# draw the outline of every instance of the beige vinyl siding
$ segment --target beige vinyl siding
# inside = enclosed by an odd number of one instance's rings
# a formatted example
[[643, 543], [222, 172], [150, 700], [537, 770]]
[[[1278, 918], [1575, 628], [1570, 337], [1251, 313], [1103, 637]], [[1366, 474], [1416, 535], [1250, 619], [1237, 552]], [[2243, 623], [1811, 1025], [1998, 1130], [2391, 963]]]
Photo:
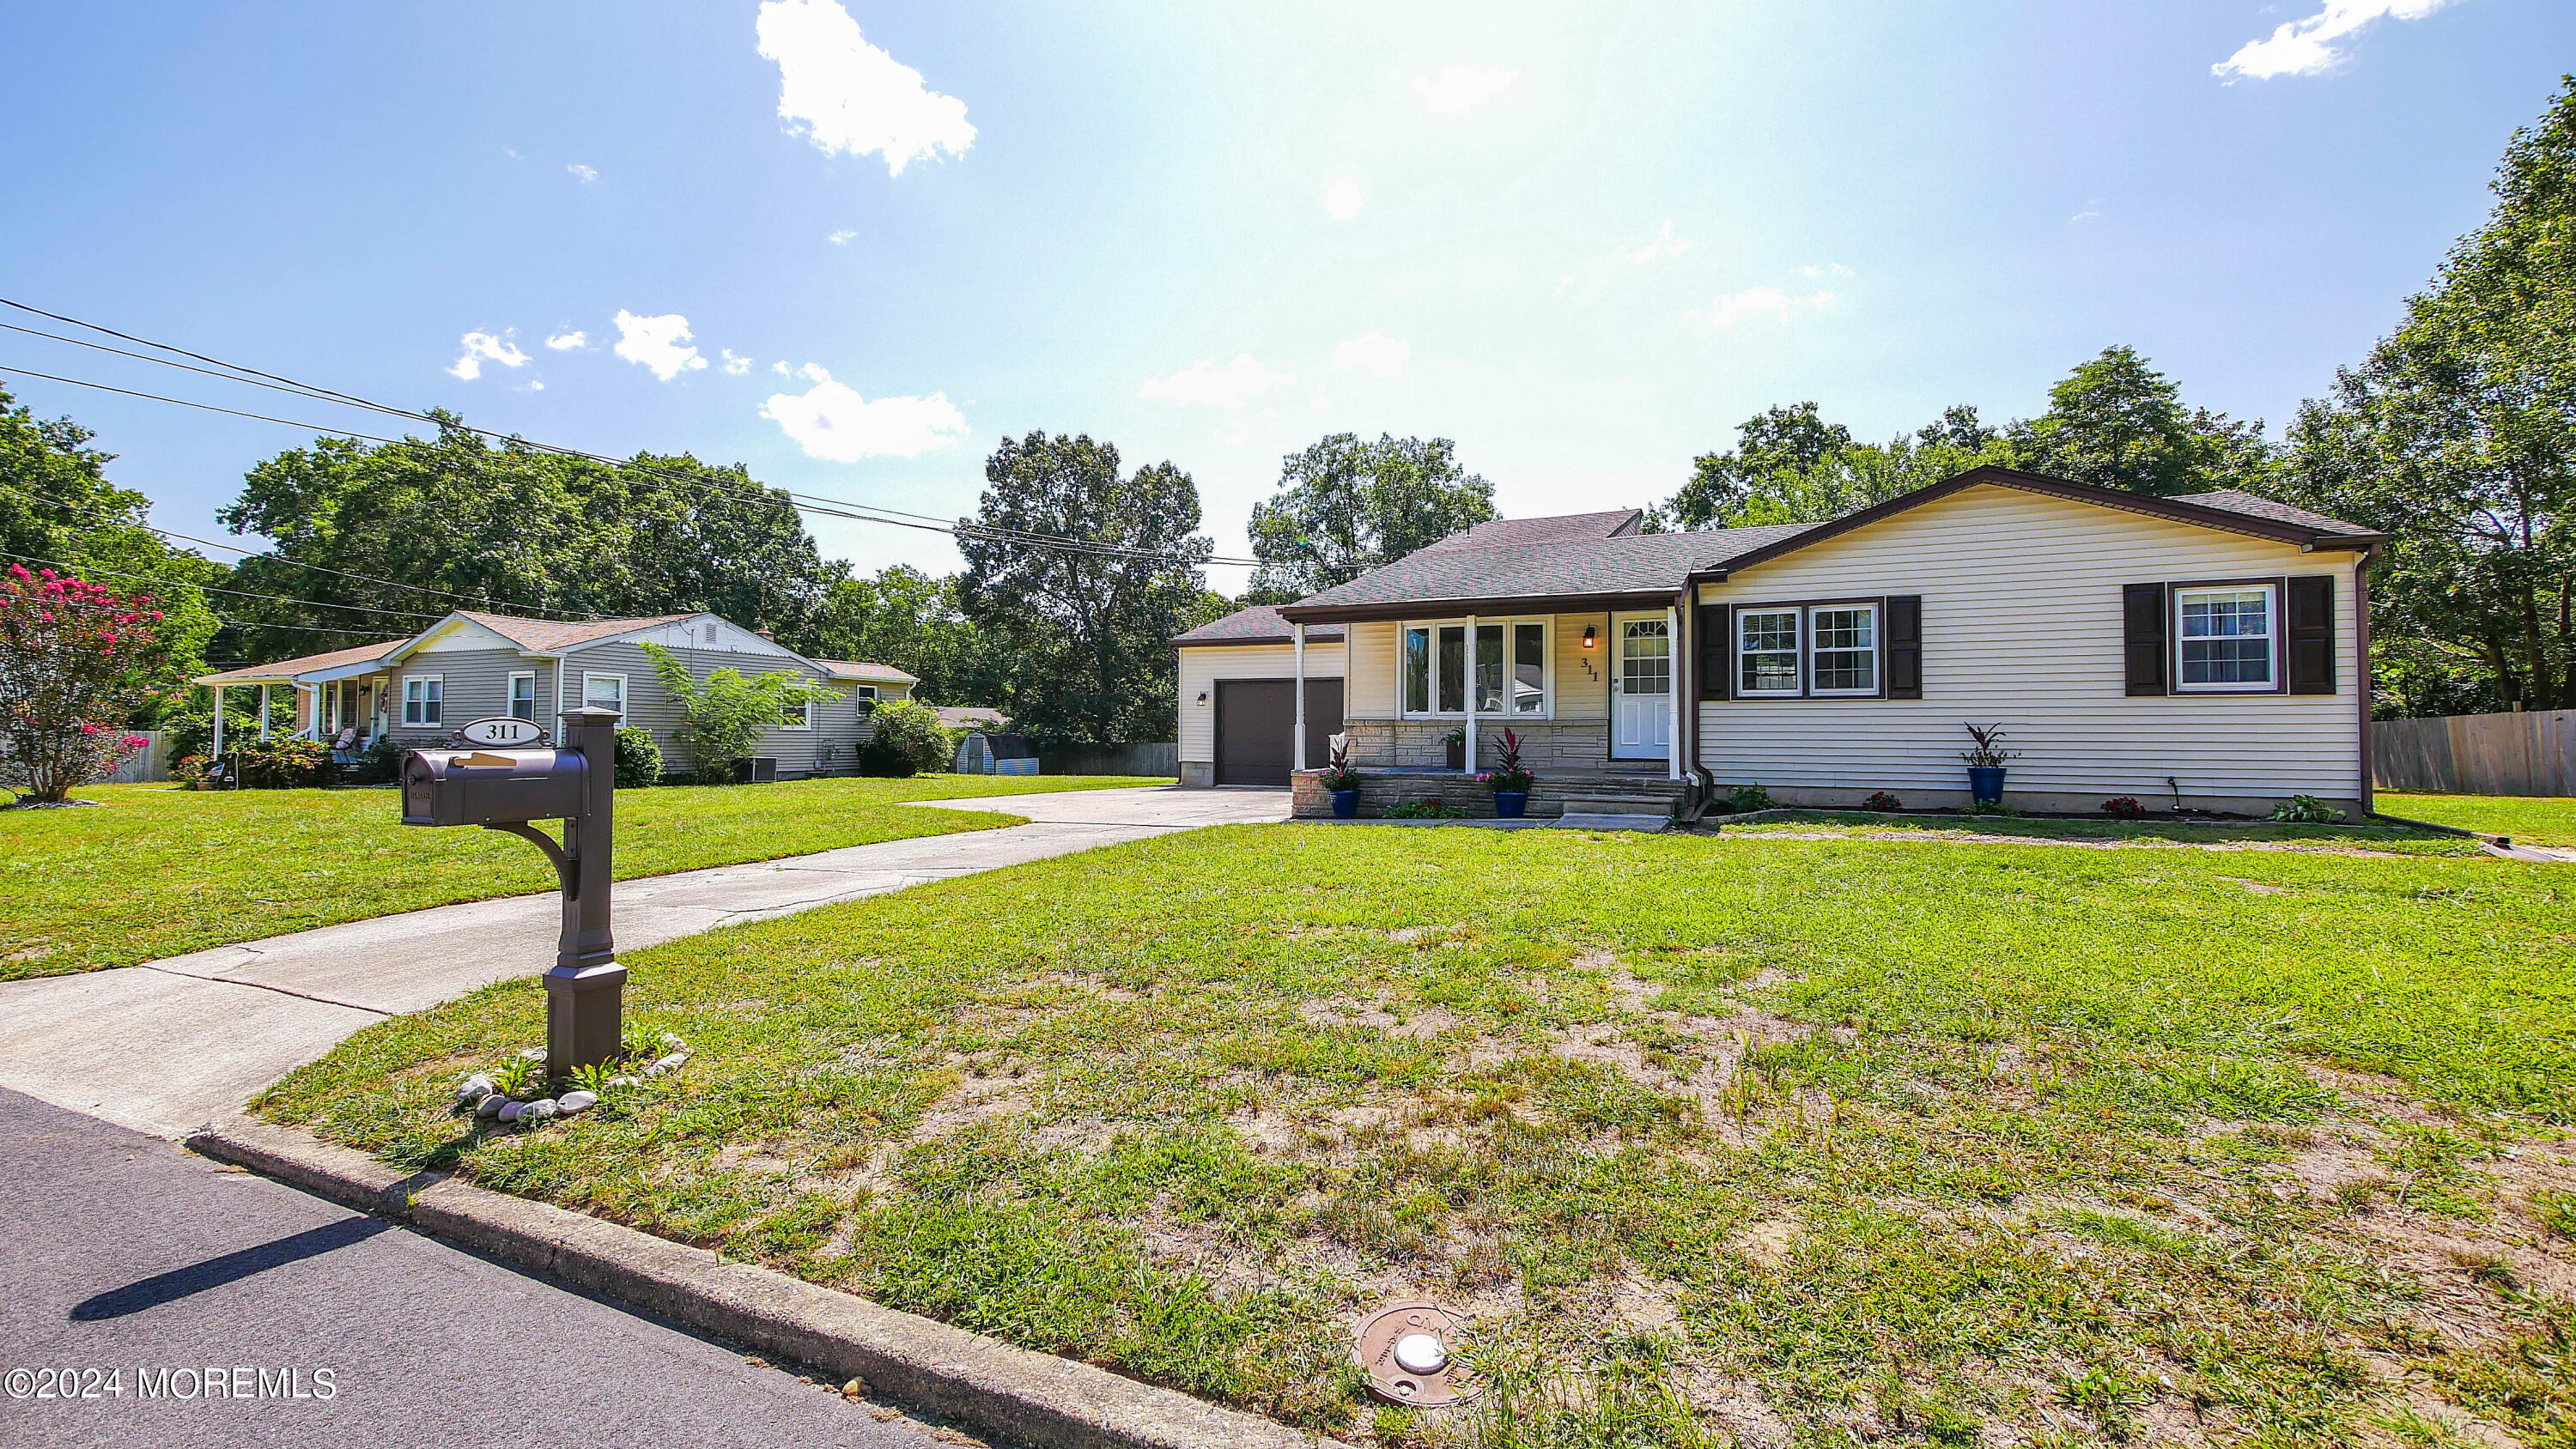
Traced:
[[[1610, 627], [1609, 614], [1554, 615], [1555, 692], [1553, 718], [1562, 721], [1607, 719], [1609, 712], [1610, 672], [1616, 658], [1616, 643]], [[1587, 625], [1597, 629], [1596, 647], [1587, 651], [1582, 646], [1582, 632]]]
[[[2000, 487], [1979, 486], [1704, 587], [1702, 601], [1742, 605], [1898, 594], [1922, 596], [1922, 700], [1828, 699], [1701, 702], [1697, 758], [1723, 781], [1857, 798], [1879, 788], [1928, 804], [1965, 794], [1963, 722], [2002, 723], [2020, 757], [2010, 762], [2007, 796], [2046, 792], [2074, 797], [2087, 808], [2115, 794], [2170, 802], [2169, 775], [2189, 803], [2307, 793], [2350, 802], [2361, 794], [2354, 555], [2282, 544]], [[2128, 697], [2123, 662], [2122, 584], [2322, 574], [2334, 577], [2338, 676], [2335, 695], [2246, 694]]]
[[[1183, 646], [1178, 650], [1180, 715], [1178, 725], [1179, 759], [1186, 762], [1214, 763], [1214, 682], [1223, 679], [1269, 678], [1292, 679], [1296, 672], [1292, 645]], [[1337, 643], [1309, 643], [1306, 652], [1306, 672], [1309, 679], [1342, 677], [1344, 670], [1344, 645]], [[1349, 714], [1348, 695], [1353, 686], [1346, 681], [1345, 715]], [[1202, 691], [1211, 696], [1204, 705], [1197, 700]]]
[[1399, 713], [1398, 681], [1400, 624], [1393, 622], [1362, 622], [1345, 624], [1350, 672], [1345, 685], [1345, 718], [1396, 718]]

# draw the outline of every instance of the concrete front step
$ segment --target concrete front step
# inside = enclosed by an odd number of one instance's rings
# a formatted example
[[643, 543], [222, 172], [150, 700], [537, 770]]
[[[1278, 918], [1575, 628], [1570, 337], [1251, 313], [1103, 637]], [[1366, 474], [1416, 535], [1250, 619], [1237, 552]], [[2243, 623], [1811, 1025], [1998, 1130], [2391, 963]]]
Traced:
[[[1589, 816], [1646, 817], [1659, 822], [1676, 815], [1685, 796], [1684, 784], [1657, 776], [1536, 780], [1526, 811], [1531, 818], [1553, 818], [1569, 812]], [[1494, 817], [1492, 790], [1469, 774], [1440, 771], [1362, 771], [1360, 814], [1366, 818], [1381, 818], [1393, 805], [1433, 799], [1476, 818]], [[1306, 819], [1331, 815], [1331, 796], [1316, 783], [1313, 770], [1295, 775], [1295, 814]]]

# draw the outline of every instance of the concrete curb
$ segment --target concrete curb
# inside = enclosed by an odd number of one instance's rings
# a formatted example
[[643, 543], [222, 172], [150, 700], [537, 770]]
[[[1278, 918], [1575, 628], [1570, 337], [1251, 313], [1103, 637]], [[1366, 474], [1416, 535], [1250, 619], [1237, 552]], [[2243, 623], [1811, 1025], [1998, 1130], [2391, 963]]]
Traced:
[[1034, 1449], [1200, 1449], [1200, 1445], [1282, 1449], [1328, 1443], [1264, 1419], [869, 1302], [864, 1299], [571, 1211], [494, 1192], [439, 1174], [406, 1175], [360, 1152], [237, 1114], [207, 1125], [184, 1144], [202, 1155], [253, 1170], [351, 1207], [403, 1220], [433, 1236], [797, 1364], [822, 1368], [836, 1380], [857, 1376], [889, 1400]]

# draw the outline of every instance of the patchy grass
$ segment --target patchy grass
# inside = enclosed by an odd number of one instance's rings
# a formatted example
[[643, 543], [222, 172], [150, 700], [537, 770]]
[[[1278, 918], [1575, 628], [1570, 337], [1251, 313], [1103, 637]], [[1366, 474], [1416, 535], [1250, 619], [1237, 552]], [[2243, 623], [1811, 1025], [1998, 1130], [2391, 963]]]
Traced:
[[[2507, 1431], [2558, 1444], [2576, 1404], [2567, 1312], [2576, 1266], [2563, 1232], [2576, 1170], [2557, 1134], [2576, 1106], [2576, 879], [2523, 862], [2332, 853], [1289, 827], [1234, 827], [1096, 851], [670, 943], [629, 958], [636, 1019], [690, 1038], [687, 1070], [540, 1134], [480, 1135], [443, 1111], [455, 1076], [542, 1037], [541, 991], [520, 981], [370, 1028], [263, 1097], [261, 1111], [411, 1166], [434, 1166], [1310, 1427], [1395, 1444], [2388, 1443]], [[1348, 1354], [1350, 1324], [1374, 1304], [1427, 1295], [1471, 1313], [1487, 1398], [1446, 1418], [1367, 1407]]]
[[2517, 843], [2576, 849], [2576, 797], [2525, 797], [2383, 792], [2375, 795], [2376, 808], [2387, 814], [2509, 837]]
[[2195, 824], [2168, 820], [2131, 822], [2108, 820], [1872, 814], [1863, 812], [1803, 811], [1765, 820], [1723, 826], [1725, 832], [1801, 836], [1835, 835], [1892, 840], [1933, 840], [1963, 842], [2053, 841], [2098, 847], [2133, 846], [2195, 846], [2212, 848], [2299, 849], [2465, 857], [2485, 854], [2475, 842], [2434, 832], [2393, 826], [2276, 824], [2268, 822]]
[[[0, 811], [0, 980], [77, 972], [148, 961], [207, 947], [428, 906], [555, 889], [552, 871], [527, 843], [482, 830], [402, 828], [397, 791], [386, 789], [196, 792], [165, 786], [104, 786], [79, 792], [105, 808]], [[1168, 781], [1118, 777], [942, 776], [907, 779], [829, 779], [734, 787], [668, 787], [619, 793], [616, 874], [621, 879], [776, 858], [845, 846], [1021, 823], [1009, 814], [896, 808], [906, 801], [1162, 784]]]

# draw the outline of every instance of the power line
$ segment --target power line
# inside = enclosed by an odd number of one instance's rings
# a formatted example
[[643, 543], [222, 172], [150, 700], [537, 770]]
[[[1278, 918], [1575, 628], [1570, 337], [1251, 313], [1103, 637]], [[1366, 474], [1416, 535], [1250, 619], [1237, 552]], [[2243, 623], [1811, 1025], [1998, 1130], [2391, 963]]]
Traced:
[[[206, 363], [223, 371], [216, 372], [60, 334], [2, 324], [10, 330], [316, 400], [343, 404], [556, 454], [640, 471], [737, 496], [747, 496], [705, 477], [672, 473], [659, 467], [471, 426], [256, 369], [2, 297], [1, 305]], [[754, 484], [760, 497], [774, 491], [802, 510], [845, 519], [944, 533], [959, 539], [978, 538], [1069, 552], [1144, 559], [1178, 557], [1167, 550], [1139, 549], [996, 525], [949, 523], [935, 516], [881, 505], [864, 504]], [[1259, 560], [1213, 557], [1179, 562], [1258, 567]], [[381, 438], [274, 418], [259, 419], [382, 442]], [[104, 389], [227, 413], [231, 410], [122, 389]], [[72, 379], [48, 377], [74, 385], [104, 387]]]
[[171, 588], [186, 588], [201, 592], [303, 605], [323, 609], [336, 609], [410, 619], [440, 620], [448, 615], [385, 609], [363, 605], [336, 603], [254, 591], [248, 591], [181, 580], [170, 580], [153, 575], [39, 557], [0, 549], [0, 556], [69, 571], [82, 576], [93, 574], [152, 582]]

